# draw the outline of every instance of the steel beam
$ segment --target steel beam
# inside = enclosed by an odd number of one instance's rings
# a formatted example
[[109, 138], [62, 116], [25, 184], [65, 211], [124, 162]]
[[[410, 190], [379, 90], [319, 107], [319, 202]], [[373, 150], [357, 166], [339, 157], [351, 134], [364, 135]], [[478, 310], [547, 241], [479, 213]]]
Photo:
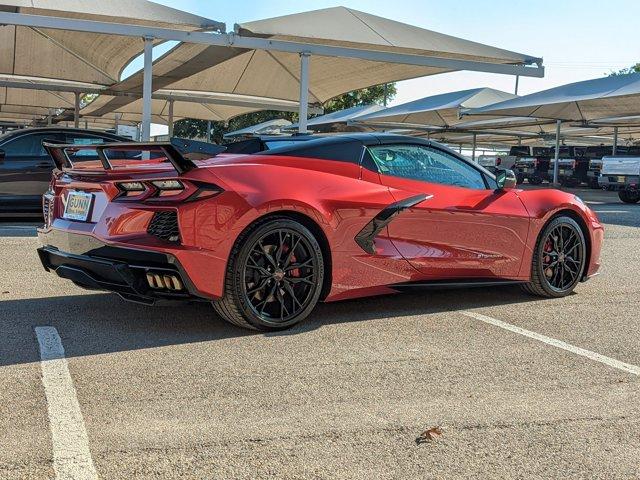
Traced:
[[360, 59], [378, 62], [414, 65], [439, 68], [450, 71], [464, 70], [542, 78], [544, 75], [544, 69], [541, 58], [528, 57], [523, 64], [505, 64], [464, 60], [373, 50], [270, 39], [255, 37], [244, 37], [234, 33], [218, 34], [203, 32], [192, 32], [172, 29], [94, 21], [57, 17], [5, 12], [0, 12], [0, 24], [17, 25], [38, 28], [45, 28], [124, 36], [149, 37], [167, 41], [173, 41], [218, 46], [230, 46], [241, 48], [297, 53], [308, 53], [314, 55]]
[[74, 107], [74, 126], [76, 129], [79, 128], [80, 116], [80, 94], [79, 92], [75, 92]]
[[307, 133], [308, 111], [309, 85], [309, 69], [310, 55], [307, 53], [300, 53], [300, 77], [299, 81], [300, 85], [299, 106], [298, 133]]
[[152, 95], [153, 87], [152, 83], [153, 75], [153, 37], [144, 37], [144, 55], [143, 88], [142, 128], [142, 141], [147, 143], [150, 139], [150, 134], [152, 110]]
[[474, 133], [472, 139], [473, 137], [472, 150], [472, 161], [476, 162], [476, 155], [477, 139], [477, 135], [478, 134]]
[[560, 141], [561, 127], [562, 121], [557, 119], [556, 125], [555, 148], [555, 158], [553, 170], [553, 185], [558, 187], [559, 156]]
[[170, 138], [173, 137], [174, 131], [174, 100], [169, 98], [168, 103], [168, 134]]
[[612, 155], [615, 156], [616, 156], [617, 152], [618, 140], [618, 126], [615, 126], [613, 129], [613, 142]]
[[[280, 99], [222, 93], [218, 94], [202, 93], [202, 95], [192, 94], [176, 94], [172, 91], [159, 90], [152, 94], [153, 99], [167, 100], [172, 99], [176, 101], [184, 102], [233, 106], [242, 106], [259, 109], [270, 109], [282, 111], [298, 112], [298, 102]], [[81, 86], [67, 85], [63, 83], [52, 83], [44, 79], [31, 79], [23, 81], [3, 80], [0, 74], [0, 87], [14, 88], [72, 93], [90, 93], [114, 96], [123, 96], [141, 98], [139, 93], [132, 92], [114, 91], [106, 87], [96, 88]], [[322, 114], [324, 110], [320, 107], [310, 106], [309, 113]]]

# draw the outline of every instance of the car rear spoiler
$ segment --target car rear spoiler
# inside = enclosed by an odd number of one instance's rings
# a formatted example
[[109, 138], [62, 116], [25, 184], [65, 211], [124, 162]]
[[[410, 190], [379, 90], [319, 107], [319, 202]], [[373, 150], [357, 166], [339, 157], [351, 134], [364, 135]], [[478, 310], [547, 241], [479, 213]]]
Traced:
[[209, 143], [177, 138], [171, 138], [169, 142], [129, 143], [124, 142], [118, 143], [88, 144], [87, 145], [50, 143], [45, 140], [42, 145], [50, 156], [58, 169], [73, 168], [73, 164], [69, 157], [69, 153], [75, 153], [82, 150], [88, 150], [95, 151], [105, 170], [114, 170], [105, 152], [109, 150], [126, 151], [161, 152], [173, 166], [180, 175], [197, 168], [197, 166], [189, 157], [197, 156], [208, 158], [215, 156], [225, 151], [226, 147]]

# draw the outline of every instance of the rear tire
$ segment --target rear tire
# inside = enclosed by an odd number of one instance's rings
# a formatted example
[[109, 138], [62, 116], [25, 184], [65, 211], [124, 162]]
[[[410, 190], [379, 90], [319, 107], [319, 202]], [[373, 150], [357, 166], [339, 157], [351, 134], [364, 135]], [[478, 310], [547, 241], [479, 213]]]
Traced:
[[531, 275], [531, 281], [523, 286], [524, 290], [533, 295], [551, 298], [564, 297], [572, 292], [583, 276], [586, 263], [586, 243], [583, 232], [575, 220], [567, 216], [560, 216], [551, 220], [542, 231], [537, 241], [533, 257]]
[[225, 280], [223, 298], [212, 303], [216, 311], [225, 320], [237, 326], [256, 330], [273, 331], [286, 329], [304, 320], [311, 312], [317, 303], [321, 293], [324, 277], [324, 263], [321, 247], [311, 232], [304, 225], [285, 217], [272, 217], [256, 223], [238, 239], [230, 255]]
[[622, 202], [631, 204], [638, 203], [639, 200], [640, 202], [640, 191], [631, 192], [627, 190], [620, 190], [618, 193], [619, 198]]

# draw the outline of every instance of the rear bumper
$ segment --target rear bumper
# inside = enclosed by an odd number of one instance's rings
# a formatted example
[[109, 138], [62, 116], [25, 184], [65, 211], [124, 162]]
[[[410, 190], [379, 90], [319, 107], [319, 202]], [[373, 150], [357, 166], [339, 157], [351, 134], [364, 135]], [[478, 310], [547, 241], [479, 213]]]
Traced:
[[608, 188], [612, 188], [616, 190], [627, 189], [632, 190], [636, 190], [639, 188], [640, 180], [639, 176], [611, 175], [600, 175], [598, 178], [598, 182], [601, 187]]
[[[45, 271], [52, 271], [62, 278], [68, 279], [85, 288], [114, 292], [126, 300], [147, 304], [153, 304], [159, 300], [211, 300], [195, 288], [188, 275], [174, 256], [161, 252], [112, 246], [104, 243], [91, 236], [70, 233], [57, 230], [37, 232], [43, 246], [37, 250]], [[172, 277], [178, 279], [181, 288], [152, 288], [147, 279], [147, 274]]]

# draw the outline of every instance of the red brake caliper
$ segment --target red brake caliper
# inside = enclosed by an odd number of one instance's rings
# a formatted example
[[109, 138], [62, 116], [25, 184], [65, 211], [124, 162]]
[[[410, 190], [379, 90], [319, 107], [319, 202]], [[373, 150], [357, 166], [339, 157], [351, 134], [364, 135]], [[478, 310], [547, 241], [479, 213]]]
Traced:
[[[544, 263], [546, 264], [550, 264], [551, 262], [551, 257], [547, 254], [553, 250], [553, 246], [551, 240], [552, 239], [547, 239], [543, 250], [546, 254], [547, 253], [544, 257]], [[546, 268], [545, 270], [545, 274], [547, 278], [551, 278], [553, 275], [553, 269], [551, 268]]]

